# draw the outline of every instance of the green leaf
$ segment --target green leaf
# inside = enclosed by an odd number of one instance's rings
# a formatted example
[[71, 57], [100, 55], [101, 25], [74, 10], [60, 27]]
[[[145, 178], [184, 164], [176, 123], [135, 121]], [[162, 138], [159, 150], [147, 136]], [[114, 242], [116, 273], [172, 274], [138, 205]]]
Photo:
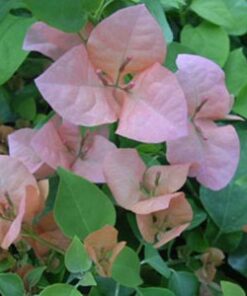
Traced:
[[235, 96], [239, 94], [240, 91], [245, 84], [247, 84], [247, 61], [245, 56], [244, 56], [242, 48], [239, 48], [231, 52], [226, 63], [225, 67], [226, 79], [226, 83], [231, 93], [235, 95]]
[[193, 54], [195, 52], [186, 46], [185, 46], [180, 43], [176, 42], [172, 42], [170, 45], [169, 43], [167, 55], [165, 62], [165, 66], [174, 72], [177, 70], [176, 61], [178, 54], [185, 53]]
[[10, 106], [10, 96], [8, 92], [2, 87], [0, 87], [0, 107], [1, 105], [0, 112], [0, 123], [4, 123], [11, 122], [13, 119], [14, 121], [14, 116]]
[[45, 266], [41, 266], [33, 269], [29, 272], [28, 273], [25, 277], [25, 279], [28, 283], [30, 289], [31, 288], [37, 285], [41, 278], [43, 274], [47, 267]]
[[173, 271], [172, 276], [171, 276], [169, 281], [168, 288], [173, 291], [176, 296], [198, 296], [199, 288], [199, 283], [195, 275], [192, 274], [192, 273], [180, 271], [178, 272]]
[[229, 282], [225, 281], [221, 281], [221, 285], [223, 292], [223, 296], [246, 296], [245, 292], [244, 291], [239, 285]]
[[174, 9], [178, 9], [182, 6], [186, 4], [185, 1], [186, 0], [160, 0], [160, 2], [166, 11], [167, 10]]
[[246, 33], [247, 31], [247, 16], [246, 18], [247, 12], [247, 1], [245, 0], [235, 0], [237, 1], [229, 0], [224, 0], [224, 2], [228, 8], [232, 16], [233, 20], [231, 23], [226, 24], [225, 28], [230, 35], [242, 35]]
[[[121, 296], [128, 296], [133, 295], [134, 289], [121, 286], [118, 285], [118, 283], [111, 278], [103, 277], [98, 277], [100, 276], [96, 277], [97, 285], [97, 289], [101, 294], [99, 295], [110, 296], [116, 296], [115, 292], [116, 292], [117, 289], [119, 293], [118, 295]], [[118, 290], [118, 286], [119, 286], [119, 288]]]
[[147, 263], [155, 270], [166, 278], [169, 278], [171, 271], [162, 258], [159, 254], [159, 252], [151, 245], [145, 245], [145, 260], [144, 258], [145, 263]]
[[235, 251], [228, 255], [228, 262], [231, 267], [236, 270], [240, 273], [246, 277], [247, 277], [247, 251], [246, 253], [247, 245], [247, 234], [244, 234], [243, 238], [237, 249], [233, 250]]
[[79, 239], [78, 237], [74, 237], [74, 238], [69, 247], [66, 251], [65, 256], [65, 265], [68, 270], [73, 273], [80, 273], [86, 271], [91, 268], [92, 263], [82, 243]]
[[95, 12], [100, 6], [104, 0], [81, 0], [82, 4], [82, 6], [86, 11], [91, 12]]
[[115, 210], [112, 204], [108, 198], [97, 186], [83, 178], [75, 175], [65, 169], [59, 168], [58, 173], [60, 180], [58, 191], [55, 204], [55, 217], [58, 224], [65, 234], [70, 237], [78, 236], [79, 238], [84, 239], [89, 234], [101, 228], [106, 225], [114, 225], [116, 216]]
[[193, 199], [189, 198], [188, 199], [188, 200], [192, 208], [193, 212], [193, 219], [190, 225], [187, 229], [188, 230], [194, 229], [195, 228], [200, 225], [200, 224], [206, 220], [207, 216], [206, 212], [200, 207], [198, 206], [197, 205]]
[[222, 26], [228, 26], [233, 23], [233, 19], [231, 14], [223, 0], [194, 0], [191, 5], [190, 8], [196, 13], [204, 19], [217, 25]]
[[17, 98], [13, 100], [12, 107], [15, 112], [23, 118], [23, 119], [30, 120], [30, 121], [34, 119], [36, 115], [36, 102], [34, 98], [32, 97], [25, 97], [21, 99]]
[[43, 1], [37, 0], [25, 0], [25, 2], [34, 15], [39, 19], [47, 23], [51, 26], [55, 27], [61, 30], [68, 32], [79, 32], [86, 23], [87, 21], [87, 14], [83, 5], [85, 1], [79, 0], [73, 0], [73, 5], [70, 0], [41, 0]]
[[75, 289], [76, 288], [67, 284], [55, 284], [50, 286], [49, 286], [42, 291], [39, 296], [53, 296], [57, 295], [62, 296], [82, 296], [82, 295], [79, 291]]
[[221, 28], [206, 22], [202, 22], [198, 27], [193, 27], [190, 25], [186, 25], [183, 29], [181, 33], [181, 43], [186, 46], [192, 50], [197, 54], [203, 56], [212, 60], [219, 64], [220, 66], [224, 66], [229, 54], [229, 38], [225, 30]]
[[137, 255], [131, 248], [127, 247], [125, 247], [120, 253], [113, 264], [112, 271], [112, 278], [120, 284], [127, 287], [134, 287], [138, 286], [142, 283], [142, 279], [140, 277], [140, 263], [139, 259]]
[[138, 295], [143, 296], [175, 296], [175, 294], [169, 290], [167, 289], [161, 288], [151, 287], [149, 288], [140, 288], [136, 291], [138, 291]]
[[238, 132], [240, 140], [241, 148], [241, 153], [238, 170], [237, 171], [234, 178], [227, 187], [219, 191], [212, 191], [208, 189], [201, 187], [200, 198], [206, 210], [209, 214], [218, 227], [220, 228], [221, 232], [232, 232], [241, 230], [247, 221], [247, 187], [240, 185], [238, 180], [242, 178], [247, 175], [247, 153], [246, 155], [247, 147], [247, 127], [245, 123], [241, 124], [238, 124]]
[[0, 61], [1, 59], [0, 68], [0, 85], [6, 82], [14, 73], [22, 63], [28, 54], [26, 51], [22, 50], [22, 46], [25, 35], [27, 30], [34, 20], [35, 19], [27, 18], [16, 17], [9, 14], [4, 19], [0, 24]]
[[0, 0], [0, 22], [2, 21], [4, 17], [8, 14], [11, 9], [13, 9], [25, 7], [24, 2], [23, 4], [22, 0]]
[[243, 86], [243, 87], [240, 91], [235, 102], [233, 109], [233, 111], [246, 118], [247, 118], [247, 84]]
[[163, 10], [163, 8], [159, 1], [157, 0], [151, 0], [153, 1], [148, 0], [144, 0], [141, 2], [145, 3], [145, 4], [153, 16], [155, 17], [161, 28], [163, 33], [163, 35], [167, 43], [171, 43], [173, 39], [173, 33], [167, 21], [166, 16]]
[[86, 272], [83, 276], [83, 277], [79, 282], [78, 284], [81, 286], [96, 286], [97, 284], [91, 272]]
[[241, 241], [243, 235], [243, 231], [237, 231], [229, 233], [222, 233], [218, 227], [209, 218], [207, 225], [206, 232], [205, 230], [204, 235], [209, 244], [210, 245], [218, 248], [227, 253], [231, 252], [236, 249]]
[[2, 296], [24, 296], [24, 287], [23, 283], [21, 279], [17, 274], [9, 273], [4, 273], [0, 274], [0, 291]]

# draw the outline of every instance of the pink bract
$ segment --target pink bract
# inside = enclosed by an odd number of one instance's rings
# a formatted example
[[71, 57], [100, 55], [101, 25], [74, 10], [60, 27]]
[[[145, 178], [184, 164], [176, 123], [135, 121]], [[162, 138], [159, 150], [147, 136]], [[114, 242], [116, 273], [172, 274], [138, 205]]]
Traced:
[[20, 160], [22, 162], [23, 162], [30, 172], [35, 175], [38, 179], [44, 178], [55, 171], [42, 161], [42, 160], [32, 147], [31, 143], [34, 136], [37, 132], [37, 130], [29, 128], [23, 128], [16, 131], [9, 135], [8, 137], [9, 155]]
[[119, 205], [124, 208], [132, 211], [138, 214], [147, 214], [168, 208], [170, 203], [173, 198], [178, 197], [184, 193], [178, 192], [174, 192], [182, 187], [185, 182], [188, 173], [189, 165], [161, 166], [154, 166], [150, 168], [147, 168], [135, 149], [119, 149], [106, 156], [104, 163], [104, 172], [107, 183], [112, 192], [114, 197]]
[[167, 146], [167, 158], [171, 164], [187, 163], [191, 163], [189, 175], [196, 178], [200, 183], [209, 188], [215, 190], [219, 190], [225, 187], [231, 180], [237, 168], [240, 151], [240, 146], [238, 136], [233, 126], [229, 125], [225, 126], [217, 126], [213, 121], [227, 118], [232, 106], [232, 97], [227, 90], [224, 79], [224, 74], [218, 65], [202, 57], [191, 55], [183, 55], [178, 56], [177, 62], [178, 68], [177, 76], [185, 92], [188, 105], [189, 115], [188, 124], [189, 132], [188, 136], [172, 141], [168, 141]]
[[[50, 174], [60, 166], [70, 170], [81, 176], [86, 178], [93, 182], [100, 183], [104, 183], [105, 179], [103, 173], [102, 167], [105, 156], [116, 149], [115, 145], [101, 135], [107, 134], [104, 127], [101, 127], [96, 133], [88, 132], [81, 137], [80, 128], [55, 116], [42, 127], [38, 130], [26, 129], [19, 130], [13, 133], [9, 139], [10, 154], [23, 162], [31, 172], [44, 177]], [[45, 170], [43, 168], [50, 168]]]
[[[119, 118], [118, 134], [140, 141], [157, 143], [162, 141], [175, 139], [187, 135], [186, 114], [186, 105], [183, 92], [174, 74], [160, 65], [164, 59], [166, 51], [166, 47], [161, 29], [144, 5], [138, 5], [120, 10], [103, 21], [92, 30], [86, 47], [82, 44], [73, 48], [55, 62], [46, 72], [36, 79], [36, 83], [45, 100], [50, 104], [55, 111], [68, 121], [77, 125], [92, 126], [116, 122]], [[125, 83], [125, 74], [135, 75], [130, 83]]]
[[81, 33], [82, 37], [78, 34], [74, 33], [66, 33], [52, 27], [42, 22], [37, 22], [32, 25], [27, 34], [24, 41], [23, 49], [27, 51], [36, 51], [41, 53], [46, 56], [50, 57], [51, 59], [55, 60], [62, 56], [66, 52], [70, 49], [77, 45], [81, 44], [83, 37], [87, 39], [92, 27], [89, 23], [86, 27]]
[[147, 215], [137, 215], [137, 223], [140, 231], [144, 239], [148, 242], [153, 244], [156, 248], [160, 247], [181, 234], [190, 224], [193, 217], [193, 213], [190, 205], [187, 201], [183, 193], [178, 196], [174, 196], [171, 200], [167, 209], [159, 211], [153, 212]]
[[1, 208], [0, 231], [0, 240], [2, 249], [7, 249], [18, 237], [21, 230], [22, 222], [31, 223], [33, 218], [40, 210], [43, 204], [43, 199], [39, 191], [37, 183], [35, 179], [24, 165], [18, 160], [8, 156], [0, 156], [0, 204]]

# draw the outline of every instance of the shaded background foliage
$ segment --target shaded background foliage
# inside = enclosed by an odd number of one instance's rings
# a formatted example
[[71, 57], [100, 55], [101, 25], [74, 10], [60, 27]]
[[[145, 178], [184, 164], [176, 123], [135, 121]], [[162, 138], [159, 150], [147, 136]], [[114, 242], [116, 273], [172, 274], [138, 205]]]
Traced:
[[[242, 231], [247, 222], [247, 123], [247, 0], [196, 0], [192, 1], [180, 0], [46, 0], [0, 0], [0, 124], [10, 126], [16, 129], [29, 126], [39, 126], [48, 119], [52, 111], [36, 89], [33, 80], [45, 70], [51, 63], [49, 59], [37, 53], [29, 53], [22, 50], [23, 39], [31, 24], [39, 20], [66, 32], [78, 32], [89, 20], [94, 24], [121, 8], [144, 2], [160, 25], [168, 45], [166, 65], [171, 71], [176, 71], [175, 59], [179, 53], [194, 53], [211, 59], [225, 70], [227, 87], [235, 97], [233, 111], [244, 118], [244, 122], [234, 124], [241, 140], [241, 158], [238, 170], [230, 184], [222, 190], [216, 192], [199, 186], [194, 180], [190, 180], [185, 184], [184, 190], [193, 208], [194, 218], [190, 227], [181, 238], [171, 242], [159, 252], [147, 245], [143, 248], [138, 249], [142, 264], [130, 248], [121, 255], [115, 269], [113, 279], [98, 278], [94, 279], [88, 276], [88, 281], [80, 286], [93, 286], [96, 280], [98, 286], [90, 291], [90, 296], [105, 295], [166, 295], [188, 296], [199, 295], [199, 282], [194, 273], [202, 264], [198, 256], [214, 246], [225, 252], [224, 264], [219, 267], [215, 282], [222, 282], [223, 293], [215, 283], [210, 284], [206, 295], [245, 295], [235, 286], [231, 286], [227, 281], [237, 282], [247, 292], [247, 234]], [[30, 274], [28, 280], [30, 293], [38, 292], [50, 284], [63, 281], [66, 276], [62, 258], [60, 266], [53, 270], [48, 265], [47, 269], [38, 267]], [[112, 134], [112, 138], [119, 147], [135, 147], [148, 164], [166, 163], [163, 144], [143, 144]], [[120, 233], [119, 240], [125, 240], [132, 249], [137, 249], [141, 239], [132, 215], [117, 208], [117, 227]], [[64, 186], [63, 194], [59, 194], [56, 203], [57, 220], [63, 230], [72, 237], [78, 233], [65, 213], [61, 203], [66, 202], [66, 191], [65, 172], [61, 170], [58, 174], [60, 178], [60, 187]], [[0, 291], [4, 296], [24, 295], [23, 285], [18, 275], [10, 273], [0, 273]], [[82, 295], [65, 284], [58, 284], [45, 290], [40, 295]], [[0, 272], [9, 272], [20, 254], [13, 248], [12, 255], [0, 262]], [[53, 210], [58, 178], [54, 176], [50, 181], [51, 190], [45, 211]], [[103, 223], [114, 224], [114, 214], [109, 207], [108, 221]], [[132, 261], [131, 272], [123, 267], [126, 261]], [[1, 139], [1, 151], [6, 149], [5, 139]], [[142, 280], [148, 288], [136, 288]], [[102, 188], [106, 195], [111, 195], [105, 184]], [[73, 194], [79, 195], [79, 186]], [[79, 279], [75, 275], [71, 282]], [[74, 251], [74, 256], [81, 256]], [[90, 290], [83, 288], [84, 293]], [[83, 217], [77, 216], [78, 221]]]

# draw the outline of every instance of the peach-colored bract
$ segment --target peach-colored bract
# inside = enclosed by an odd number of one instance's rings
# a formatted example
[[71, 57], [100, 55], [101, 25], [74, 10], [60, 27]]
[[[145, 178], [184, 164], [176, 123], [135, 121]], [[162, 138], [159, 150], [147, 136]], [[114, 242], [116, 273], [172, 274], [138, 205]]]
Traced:
[[36, 152], [32, 146], [32, 140], [37, 132], [37, 130], [29, 128], [23, 128], [14, 132], [8, 136], [9, 155], [18, 159], [25, 164], [25, 165], [33, 175], [34, 173], [37, 178], [41, 179], [53, 173], [54, 170], [44, 163], [40, 157]]
[[88, 132], [81, 137], [80, 128], [68, 122], [64, 121], [59, 117], [55, 116], [42, 127], [38, 130], [26, 129], [22, 129], [15, 132], [9, 136], [10, 155], [16, 157], [22, 161], [32, 173], [35, 173], [37, 177], [45, 177], [52, 173], [60, 166], [70, 170], [81, 176], [86, 178], [93, 182], [100, 183], [104, 183], [105, 179], [103, 174], [102, 167], [105, 156], [112, 151], [116, 149], [115, 145], [100, 134], [106, 134], [104, 126], [100, 128], [97, 133]]
[[[50, 104], [55, 111], [68, 121], [78, 125], [92, 126], [120, 121], [116, 132], [120, 135], [140, 141], [157, 143], [162, 141], [175, 139], [187, 135], [186, 114], [186, 104], [183, 92], [175, 75], [160, 65], [165, 57], [166, 47], [161, 29], [144, 5], [138, 5], [120, 10], [103, 21], [92, 30], [86, 47], [82, 44], [73, 48], [60, 58], [44, 73], [36, 79], [36, 83], [45, 100]], [[127, 74], [132, 74], [130, 82], [125, 81]]]
[[100, 275], [104, 277], [111, 277], [111, 272], [112, 266], [116, 258], [122, 250], [126, 243], [117, 241], [118, 231], [113, 227], [107, 225], [101, 229], [94, 232], [90, 234], [86, 237], [84, 241], [85, 247], [89, 255], [95, 264]]
[[137, 223], [140, 231], [144, 239], [148, 242], [154, 244], [155, 247], [158, 248], [180, 235], [190, 224], [193, 217], [193, 213], [190, 205], [187, 201], [183, 193], [178, 196], [173, 195], [170, 201], [169, 206], [164, 210], [156, 211], [146, 215], [137, 215]]
[[2, 249], [7, 249], [19, 236], [21, 229], [22, 222], [31, 223], [33, 218], [40, 210], [43, 204], [43, 199], [39, 192], [39, 188], [35, 179], [24, 165], [18, 160], [8, 156], [0, 156], [0, 216], [0, 241]]
[[[154, 166], [147, 169], [143, 162], [135, 149], [119, 149], [105, 157], [104, 170], [106, 181], [112, 192], [118, 204], [126, 209], [130, 210], [137, 214], [137, 220], [139, 228], [145, 240], [154, 243], [158, 247], [177, 236], [189, 225], [192, 219], [192, 210], [190, 205], [182, 192], [175, 192], [182, 187], [186, 180], [189, 168], [189, 165], [159, 166]], [[161, 230], [159, 243], [155, 243], [156, 232], [158, 228], [153, 227], [154, 221], [152, 217], [159, 216], [159, 223], [165, 226]], [[152, 232], [152, 239], [148, 239], [147, 232]]]
[[198, 181], [205, 186], [214, 190], [219, 190], [226, 186], [232, 178], [236, 170], [238, 164], [240, 151], [238, 135], [235, 130], [231, 125], [223, 126], [218, 126], [212, 121], [227, 118], [232, 106], [232, 97], [228, 92], [224, 80], [224, 73], [216, 64], [202, 57], [190, 55], [179, 55], [177, 61], [178, 69], [177, 76], [185, 92], [188, 105], [189, 115], [189, 135], [173, 141], [168, 141], [167, 146], [167, 158], [171, 164], [188, 163], [192, 163], [189, 174], [192, 177], [196, 177]]
[[62, 56], [66, 52], [70, 49], [77, 45], [81, 44], [83, 38], [87, 39], [92, 27], [89, 23], [85, 29], [80, 32], [81, 36], [75, 33], [65, 33], [42, 22], [35, 22], [29, 30], [24, 40], [23, 49], [29, 51], [36, 51], [41, 53], [46, 56], [50, 57], [51, 59], [55, 60]]

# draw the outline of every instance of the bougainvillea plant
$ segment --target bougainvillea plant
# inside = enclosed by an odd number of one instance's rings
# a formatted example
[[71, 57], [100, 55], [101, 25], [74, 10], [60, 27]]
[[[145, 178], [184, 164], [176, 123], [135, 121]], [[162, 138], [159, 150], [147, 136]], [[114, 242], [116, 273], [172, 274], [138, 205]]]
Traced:
[[247, 131], [246, 119], [247, 115], [247, 5], [246, 1], [178, 0], [42, 0], [9, 0], [0, 4], [0, 57], [3, 62], [0, 76], [0, 294], [4, 296], [68, 296], [161, 296], [245, 296], [247, 265], [247, 171], [246, 167]]

